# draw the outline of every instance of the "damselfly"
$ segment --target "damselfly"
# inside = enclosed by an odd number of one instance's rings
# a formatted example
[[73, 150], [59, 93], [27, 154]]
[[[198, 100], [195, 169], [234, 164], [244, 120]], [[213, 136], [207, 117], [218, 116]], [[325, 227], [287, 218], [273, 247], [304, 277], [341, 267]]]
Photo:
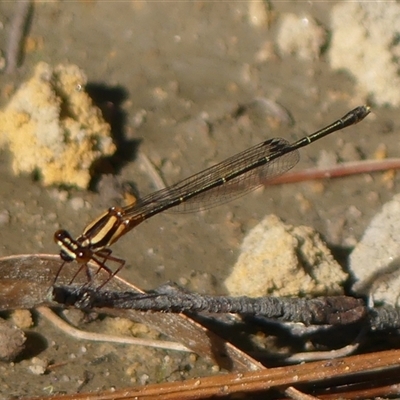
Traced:
[[[98, 218], [88, 225], [77, 239], [73, 239], [66, 230], [58, 230], [54, 236], [55, 242], [61, 247], [60, 256], [63, 262], [56, 276], [56, 280], [65, 263], [76, 261], [81, 265], [71, 281], [71, 284], [80, 271], [85, 268], [88, 280], [92, 280], [87, 263], [92, 260], [98, 267], [98, 272], [102, 269], [108, 273], [109, 277], [100, 287], [104, 286], [125, 264], [124, 260], [113, 256], [109, 246], [143, 221], [165, 210], [176, 207], [181, 211], [194, 211], [204, 208], [208, 208], [228, 201], [260, 186], [291, 169], [299, 161], [299, 154], [297, 150], [329, 134], [352, 125], [362, 120], [369, 114], [370, 110], [369, 106], [361, 106], [354, 109], [338, 120], [324, 128], [291, 144], [284, 139], [278, 138], [269, 139], [173, 185], [146, 196], [134, 204], [123, 207], [112, 207]], [[114, 272], [106, 265], [107, 260], [115, 262], [119, 265]]]

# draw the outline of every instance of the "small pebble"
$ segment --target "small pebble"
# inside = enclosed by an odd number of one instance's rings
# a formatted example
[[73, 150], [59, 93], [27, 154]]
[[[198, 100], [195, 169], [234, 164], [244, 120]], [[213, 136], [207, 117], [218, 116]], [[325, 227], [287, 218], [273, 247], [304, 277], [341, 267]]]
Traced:
[[10, 220], [10, 215], [9, 211], [5, 210], [2, 210], [0, 213], [0, 226], [4, 226], [8, 224], [9, 224]]
[[71, 207], [74, 211], [78, 211], [84, 208], [84, 204], [85, 204], [84, 200], [80, 197], [73, 197], [69, 202], [71, 206]]
[[39, 358], [37, 357], [33, 357], [31, 360], [31, 364], [28, 369], [34, 374], [37, 375], [42, 375], [47, 372], [46, 371], [48, 366], [48, 360]]
[[16, 310], [11, 313], [11, 317], [12, 321], [18, 328], [23, 329], [27, 329], [32, 327], [33, 325], [33, 321], [31, 312], [29, 310], [25, 310], [21, 309], [22, 310]]

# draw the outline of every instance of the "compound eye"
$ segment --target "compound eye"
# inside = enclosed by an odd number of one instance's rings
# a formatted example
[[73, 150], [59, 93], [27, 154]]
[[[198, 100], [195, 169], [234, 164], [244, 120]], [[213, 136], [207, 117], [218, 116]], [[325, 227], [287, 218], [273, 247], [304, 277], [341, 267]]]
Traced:
[[71, 236], [69, 234], [66, 230], [57, 230], [54, 235], [54, 239], [56, 243], [63, 242], [67, 239], [70, 241], [71, 240]]

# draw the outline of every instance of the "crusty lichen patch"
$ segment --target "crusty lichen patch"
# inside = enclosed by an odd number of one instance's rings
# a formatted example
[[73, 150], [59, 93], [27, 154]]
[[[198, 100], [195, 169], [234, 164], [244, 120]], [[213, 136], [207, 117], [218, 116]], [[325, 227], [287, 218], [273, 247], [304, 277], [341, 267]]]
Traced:
[[90, 98], [83, 89], [87, 81], [85, 74], [76, 65], [59, 65], [54, 68], [45, 63], [39, 63], [36, 67], [33, 77], [19, 88], [4, 111], [0, 112], [0, 143], [7, 144], [13, 155], [12, 169], [16, 174], [25, 173], [38, 173], [44, 185], [61, 184], [87, 188], [91, 178], [90, 173], [90, 167], [94, 161], [100, 157], [112, 155], [115, 151], [115, 146], [112, 141], [110, 127], [103, 119], [99, 109], [94, 106]]

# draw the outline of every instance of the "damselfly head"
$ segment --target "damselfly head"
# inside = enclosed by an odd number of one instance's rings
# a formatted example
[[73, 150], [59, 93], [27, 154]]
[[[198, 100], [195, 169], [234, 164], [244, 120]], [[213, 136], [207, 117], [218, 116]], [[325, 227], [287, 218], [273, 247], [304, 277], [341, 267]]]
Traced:
[[55, 232], [54, 237], [54, 241], [55, 241], [57, 245], [59, 245], [61, 249], [60, 254], [61, 259], [67, 262], [71, 262], [76, 259], [75, 248], [77, 247], [74, 240], [66, 230], [59, 230]]
[[54, 241], [60, 246], [62, 246], [64, 243], [69, 242], [69, 243], [73, 241], [73, 240], [69, 233], [65, 230], [57, 230], [54, 235]]

